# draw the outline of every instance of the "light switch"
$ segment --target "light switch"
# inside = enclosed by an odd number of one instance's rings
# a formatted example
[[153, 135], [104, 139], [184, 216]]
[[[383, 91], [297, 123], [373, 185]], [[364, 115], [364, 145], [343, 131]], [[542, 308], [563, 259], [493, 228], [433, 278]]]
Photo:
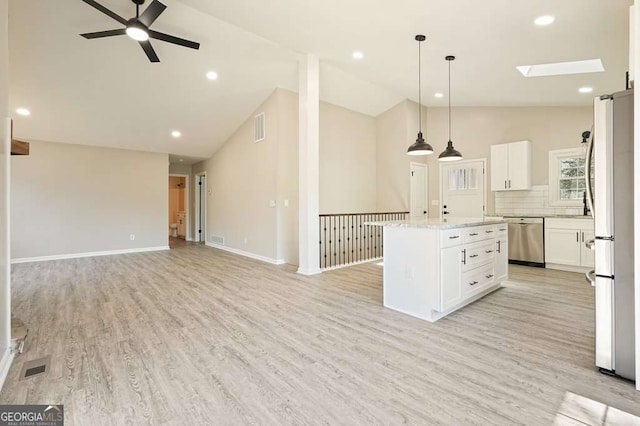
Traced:
[[270, 200], [269, 203], [269, 207], [276, 207], [276, 201], [274, 200]]

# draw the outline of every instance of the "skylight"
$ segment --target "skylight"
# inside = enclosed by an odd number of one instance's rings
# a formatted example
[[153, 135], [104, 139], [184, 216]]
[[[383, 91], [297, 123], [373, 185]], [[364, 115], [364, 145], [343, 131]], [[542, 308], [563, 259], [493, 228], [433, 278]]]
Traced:
[[601, 72], [605, 70], [603, 65], [601, 59], [594, 59], [588, 60], [533, 65], [515, 66], [521, 74], [526, 77], [535, 77], [561, 75]]

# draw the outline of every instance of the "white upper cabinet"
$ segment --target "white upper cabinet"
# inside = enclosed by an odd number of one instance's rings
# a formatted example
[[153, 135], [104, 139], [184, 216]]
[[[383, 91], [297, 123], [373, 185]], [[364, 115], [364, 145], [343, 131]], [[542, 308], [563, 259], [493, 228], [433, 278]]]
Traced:
[[491, 146], [491, 191], [527, 190], [531, 188], [531, 141], [520, 141], [515, 142]]

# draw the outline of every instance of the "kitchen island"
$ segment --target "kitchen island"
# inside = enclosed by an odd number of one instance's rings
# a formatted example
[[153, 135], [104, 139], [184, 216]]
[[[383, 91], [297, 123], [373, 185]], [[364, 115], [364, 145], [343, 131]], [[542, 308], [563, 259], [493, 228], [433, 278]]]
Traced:
[[501, 218], [487, 218], [413, 219], [401, 221], [368, 222], [369, 225], [383, 226], [384, 256], [383, 300], [384, 306], [425, 320], [433, 322], [499, 288], [501, 283], [508, 275], [508, 230], [506, 222]]

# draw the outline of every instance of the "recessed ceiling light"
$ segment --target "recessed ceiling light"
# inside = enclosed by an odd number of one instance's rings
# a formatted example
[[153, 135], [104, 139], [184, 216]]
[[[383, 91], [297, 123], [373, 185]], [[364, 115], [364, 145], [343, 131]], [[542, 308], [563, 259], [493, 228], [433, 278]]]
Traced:
[[354, 51], [352, 55], [353, 58], [357, 60], [363, 59], [364, 57], [364, 56], [363, 52], [359, 51]]
[[580, 87], [579, 90], [580, 93], [584, 93], [584, 94], [593, 92], [593, 88], [591, 87]]
[[566, 62], [543, 64], [519, 66], [516, 67], [521, 74], [526, 77], [533, 77], [561, 75], [587, 73], [602, 72], [605, 70], [603, 65], [601, 59], [593, 59], [591, 60], [587, 60]]
[[437, 92], [433, 95], [437, 98], [443, 98], [444, 94], [440, 92]]
[[177, 130], [175, 130], [171, 132], [171, 136], [174, 138], [178, 138], [181, 137], [181, 132]]
[[179, 163], [180, 161], [181, 163], [185, 161], [183, 159], [179, 159]]
[[210, 80], [217, 80], [218, 78], [218, 73], [214, 71], [209, 71], [208, 73], [207, 71], [206, 77]]
[[546, 26], [551, 24], [555, 21], [555, 17], [551, 15], [543, 15], [545, 16], [540, 16], [535, 19], [534, 24], [540, 26]]
[[16, 113], [22, 116], [28, 116], [30, 115], [30, 111], [28, 109], [21, 107], [16, 109]]

